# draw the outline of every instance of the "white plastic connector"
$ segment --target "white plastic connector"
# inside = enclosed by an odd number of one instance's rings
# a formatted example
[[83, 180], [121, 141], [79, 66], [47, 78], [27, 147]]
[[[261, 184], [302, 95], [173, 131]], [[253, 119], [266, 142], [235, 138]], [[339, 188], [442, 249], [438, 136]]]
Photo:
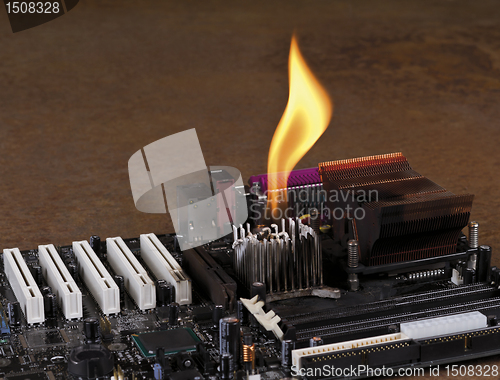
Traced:
[[144, 261], [155, 275], [159, 279], [163, 279], [175, 286], [176, 302], [182, 305], [192, 303], [192, 293], [191, 280], [187, 277], [178, 263], [157, 237], [154, 233], [140, 235], [140, 239], [141, 255]]
[[156, 291], [154, 282], [150, 278], [145, 270], [125, 243], [121, 237], [106, 238], [107, 252], [107, 259], [114, 271], [124, 277], [124, 283], [125, 287], [133, 298], [141, 310], [151, 309], [156, 307]]
[[252, 314], [265, 314], [264, 309], [263, 311], [264, 302], [262, 301], [258, 301], [258, 295], [257, 295], [250, 299], [240, 298], [240, 300], [243, 304], [250, 312]]
[[463, 278], [459, 273], [459, 271], [454, 268], [453, 267], [452, 272], [451, 282], [455, 284], [456, 285], [462, 285], [463, 283]]
[[278, 324], [282, 319], [271, 310], [267, 313], [263, 310], [264, 302], [262, 301], [258, 301], [258, 297], [257, 295], [250, 299], [240, 298], [240, 300], [243, 304], [248, 310], [264, 328], [268, 331], [272, 331], [277, 338], [281, 340], [283, 339], [284, 334]]
[[284, 334], [278, 324], [281, 320], [279, 316], [274, 313], [275, 312], [271, 310], [264, 314], [254, 314], [254, 316], [259, 323], [268, 331], [272, 331], [277, 338], [281, 340], [283, 339]]
[[67, 320], [72, 319], [82, 318], [83, 314], [82, 303], [82, 294], [68, 270], [56, 250], [53, 244], [48, 245], [39, 245], [38, 249], [39, 257], [39, 263], [42, 268], [44, 277], [49, 285], [57, 296], [58, 302]]
[[434, 318], [419, 320], [411, 322], [401, 323], [400, 331], [413, 339], [420, 339], [443, 335], [448, 335], [485, 328], [487, 327], [487, 317], [478, 311], [471, 312]]
[[299, 370], [301, 367], [301, 358], [316, 356], [334, 352], [340, 352], [362, 347], [366, 347], [386, 343], [391, 343], [397, 341], [407, 341], [411, 339], [403, 333], [395, 333], [391, 334], [378, 336], [368, 338], [349, 341], [300, 349], [296, 349], [292, 351], [292, 365], [297, 367]]
[[102, 312], [106, 315], [120, 313], [120, 295], [118, 287], [87, 241], [81, 241], [77, 242], [73, 242], [72, 246], [79, 265], [79, 272], [81, 277], [97, 302], [101, 308]]
[[4, 271], [8, 279], [14, 293], [25, 315], [28, 324], [41, 323], [45, 321], [43, 297], [31, 273], [18, 248], [3, 249], [4, 265]]

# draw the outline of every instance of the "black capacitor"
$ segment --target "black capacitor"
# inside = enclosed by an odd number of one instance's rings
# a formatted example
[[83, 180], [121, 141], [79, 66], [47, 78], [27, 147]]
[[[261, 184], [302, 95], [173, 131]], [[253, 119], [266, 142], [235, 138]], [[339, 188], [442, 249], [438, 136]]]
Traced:
[[461, 260], [459, 260], [457, 264], [457, 269], [459, 273], [459, 275], [463, 277], [464, 273], [464, 268], [468, 267], [467, 266], [467, 263], [465, 261]]
[[76, 263], [77, 262], [70, 262], [69, 264], [68, 262], [67, 268], [71, 276], [76, 283], [79, 280], [78, 267]]
[[165, 306], [173, 302], [175, 302], [175, 287], [164, 280], [158, 280], [156, 285], [156, 289], [157, 301], [158, 306]]
[[158, 362], [163, 369], [165, 365], [165, 359], [166, 361], [164, 349], [163, 347], [158, 347], [156, 351], [156, 358], [157, 364]]
[[50, 286], [43, 286], [41, 287], [40, 288], [40, 292], [43, 294], [41, 295], [45, 295], [49, 293], [52, 293], [52, 290]]
[[224, 316], [224, 310], [225, 312], [224, 306], [220, 305], [215, 305], [212, 314], [212, 318], [214, 325], [218, 327], [220, 319]]
[[95, 318], [86, 318], [84, 321], [84, 334], [86, 338], [86, 342], [89, 343], [94, 343], [98, 341], [99, 339], [99, 323], [97, 319]]
[[475, 279], [475, 270], [471, 268], [466, 268], [465, 270], [464, 268], [463, 283], [466, 285], [473, 284]]
[[240, 357], [241, 336], [240, 327], [240, 323], [239, 319], [233, 316], [221, 318], [219, 322], [219, 332], [220, 354], [230, 354], [233, 356], [234, 368], [238, 369], [237, 368], [237, 362]]
[[95, 235], [94, 235], [90, 237], [89, 242], [90, 245], [93, 250], [97, 255], [97, 256], [101, 257], [101, 240], [99, 236]]
[[69, 250], [61, 252], [61, 254], [63, 261], [67, 264], [73, 261], [75, 256], [72, 248], [69, 248]]
[[120, 299], [122, 302], [124, 299], [125, 291], [124, 278], [122, 275], [114, 275], [114, 280], [119, 289]]
[[174, 326], [178, 324], [179, 306], [179, 304], [175, 302], [173, 302], [169, 304], [169, 319], [168, 321], [169, 325]]
[[48, 318], [54, 318], [56, 317], [57, 307], [57, 296], [53, 293], [48, 293], [44, 295], [44, 305], [45, 317]]
[[253, 345], [253, 337], [251, 333], [249, 332], [245, 332], [247, 333], [243, 333], [243, 344], [250, 346]]
[[282, 348], [281, 363], [284, 368], [290, 368], [292, 365], [292, 352], [295, 348], [295, 342], [291, 340], [283, 340], [282, 343]]
[[488, 326], [493, 327], [498, 325], [498, 320], [496, 316], [497, 315], [488, 315], [487, 318], [487, 322]]
[[166, 281], [162, 279], [156, 281], [155, 285], [156, 289], [156, 295], [157, 307], [164, 306], [168, 305], [169, 302], [165, 302], [165, 289], [164, 287], [166, 283]]
[[31, 268], [31, 271], [35, 281], [37, 285], [41, 285], [43, 281], [42, 269], [41, 266], [37, 265], [33, 265]]
[[478, 250], [477, 279], [478, 282], [490, 282], [490, 277], [492, 248], [486, 245], [481, 245]]
[[170, 304], [172, 302], [176, 302], [176, 289], [174, 285], [172, 284], [167, 283], [167, 288], [169, 296], [168, 299]]
[[234, 360], [233, 355], [232, 355], [228, 353], [224, 353], [221, 357], [220, 364], [220, 369], [221, 379], [227, 380], [229, 379], [233, 379], [234, 377]]
[[240, 301], [242, 300], [238, 300], [236, 304], [236, 309], [237, 317], [242, 325], [248, 323], [248, 312], [246, 308], [242, 302]]
[[19, 326], [21, 323], [21, 308], [19, 302], [15, 301], [8, 303], [8, 310], [9, 324], [13, 326]]
[[491, 268], [491, 281], [495, 283], [497, 285], [499, 285], [500, 279], [500, 269], [495, 266]]
[[313, 337], [311, 338], [310, 339], [310, 347], [315, 347], [323, 345], [323, 341], [321, 337]]
[[261, 301], [266, 302], [266, 286], [264, 283], [260, 282], [253, 282], [251, 286], [251, 298], [252, 298], [256, 295], [258, 295], [258, 300]]

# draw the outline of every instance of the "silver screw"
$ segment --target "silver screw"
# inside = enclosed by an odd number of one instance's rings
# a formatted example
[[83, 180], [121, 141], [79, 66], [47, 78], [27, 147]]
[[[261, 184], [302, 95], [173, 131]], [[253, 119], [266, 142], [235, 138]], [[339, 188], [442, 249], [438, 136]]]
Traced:
[[350, 268], [354, 268], [358, 267], [359, 257], [359, 244], [357, 240], [349, 240], [348, 243], [348, 265]]
[[[357, 240], [348, 240], [348, 267], [353, 268], [358, 267], [359, 259], [359, 244]], [[349, 287], [351, 291], [357, 291], [359, 288], [359, 279], [357, 273], [350, 273], [348, 276], [348, 281]]]
[[479, 244], [478, 243], [478, 229], [479, 225], [476, 221], [471, 221], [468, 226], [469, 230], [469, 244], [470, 248], [478, 248]]
[[319, 209], [313, 208], [309, 210], [310, 220], [310, 226], [316, 233], [319, 237], [320, 231], [321, 217], [318, 210]]

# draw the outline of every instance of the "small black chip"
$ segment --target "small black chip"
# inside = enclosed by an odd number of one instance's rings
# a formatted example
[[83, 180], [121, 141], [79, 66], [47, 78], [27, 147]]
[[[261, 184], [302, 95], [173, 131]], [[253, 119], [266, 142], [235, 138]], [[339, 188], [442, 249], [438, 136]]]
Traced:
[[179, 329], [158, 331], [145, 333], [134, 335], [132, 337], [142, 354], [146, 357], [155, 356], [158, 348], [162, 347], [166, 354], [176, 353], [182, 351], [195, 351], [197, 344], [200, 340], [190, 328], [179, 328]]

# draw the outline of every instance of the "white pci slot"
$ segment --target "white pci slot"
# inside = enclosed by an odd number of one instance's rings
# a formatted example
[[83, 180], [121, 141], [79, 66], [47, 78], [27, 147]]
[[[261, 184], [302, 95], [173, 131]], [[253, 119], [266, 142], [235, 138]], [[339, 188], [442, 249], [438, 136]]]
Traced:
[[15, 295], [25, 315], [28, 324], [41, 323], [45, 321], [44, 308], [44, 302], [43, 297], [31, 273], [18, 248], [3, 249], [4, 265], [4, 271], [7, 277]]
[[180, 304], [192, 304], [192, 294], [191, 281], [184, 273], [181, 267], [170, 253], [160, 241], [154, 233], [140, 235], [140, 239], [141, 255], [144, 261], [155, 275], [159, 279], [163, 279], [175, 286], [176, 302]]
[[79, 265], [79, 273], [84, 282], [101, 308], [102, 312], [106, 315], [120, 313], [120, 295], [118, 287], [96, 254], [92, 249], [87, 241], [73, 242], [72, 246]]
[[38, 245], [39, 263], [42, 268], [44, 277], [49, 285], [57, 296], [58, 302], [67, 320], [68, 319], [75, 319], [82, 318], [83, 314], [82, 305], [82, 294], [68, 270], [56, 250], [53, 244], [47, 245]]
[[292, 350], [292, 364], [300, 369], [301, 367], [301, 358], [320, 356], [327, 353], [347, 351], [355, 348], [371, 346], [379, 344], [396, 342], [397, 341], [407, 341], [411, 339], [402, 333], [395, 333], [393, 334], [384, 335], [344, 342], [305, 348], [301, 349]]
[[125, 243], [121, 237], [106, 238], [107, 252], [107, 259], [114, 271], [124, 277], [124, 283], [125, 287], [133, 298], [141, 310], [151, 309], [156, 307], [156, 291], [154, 282], [150, 278], [145, 270]]

